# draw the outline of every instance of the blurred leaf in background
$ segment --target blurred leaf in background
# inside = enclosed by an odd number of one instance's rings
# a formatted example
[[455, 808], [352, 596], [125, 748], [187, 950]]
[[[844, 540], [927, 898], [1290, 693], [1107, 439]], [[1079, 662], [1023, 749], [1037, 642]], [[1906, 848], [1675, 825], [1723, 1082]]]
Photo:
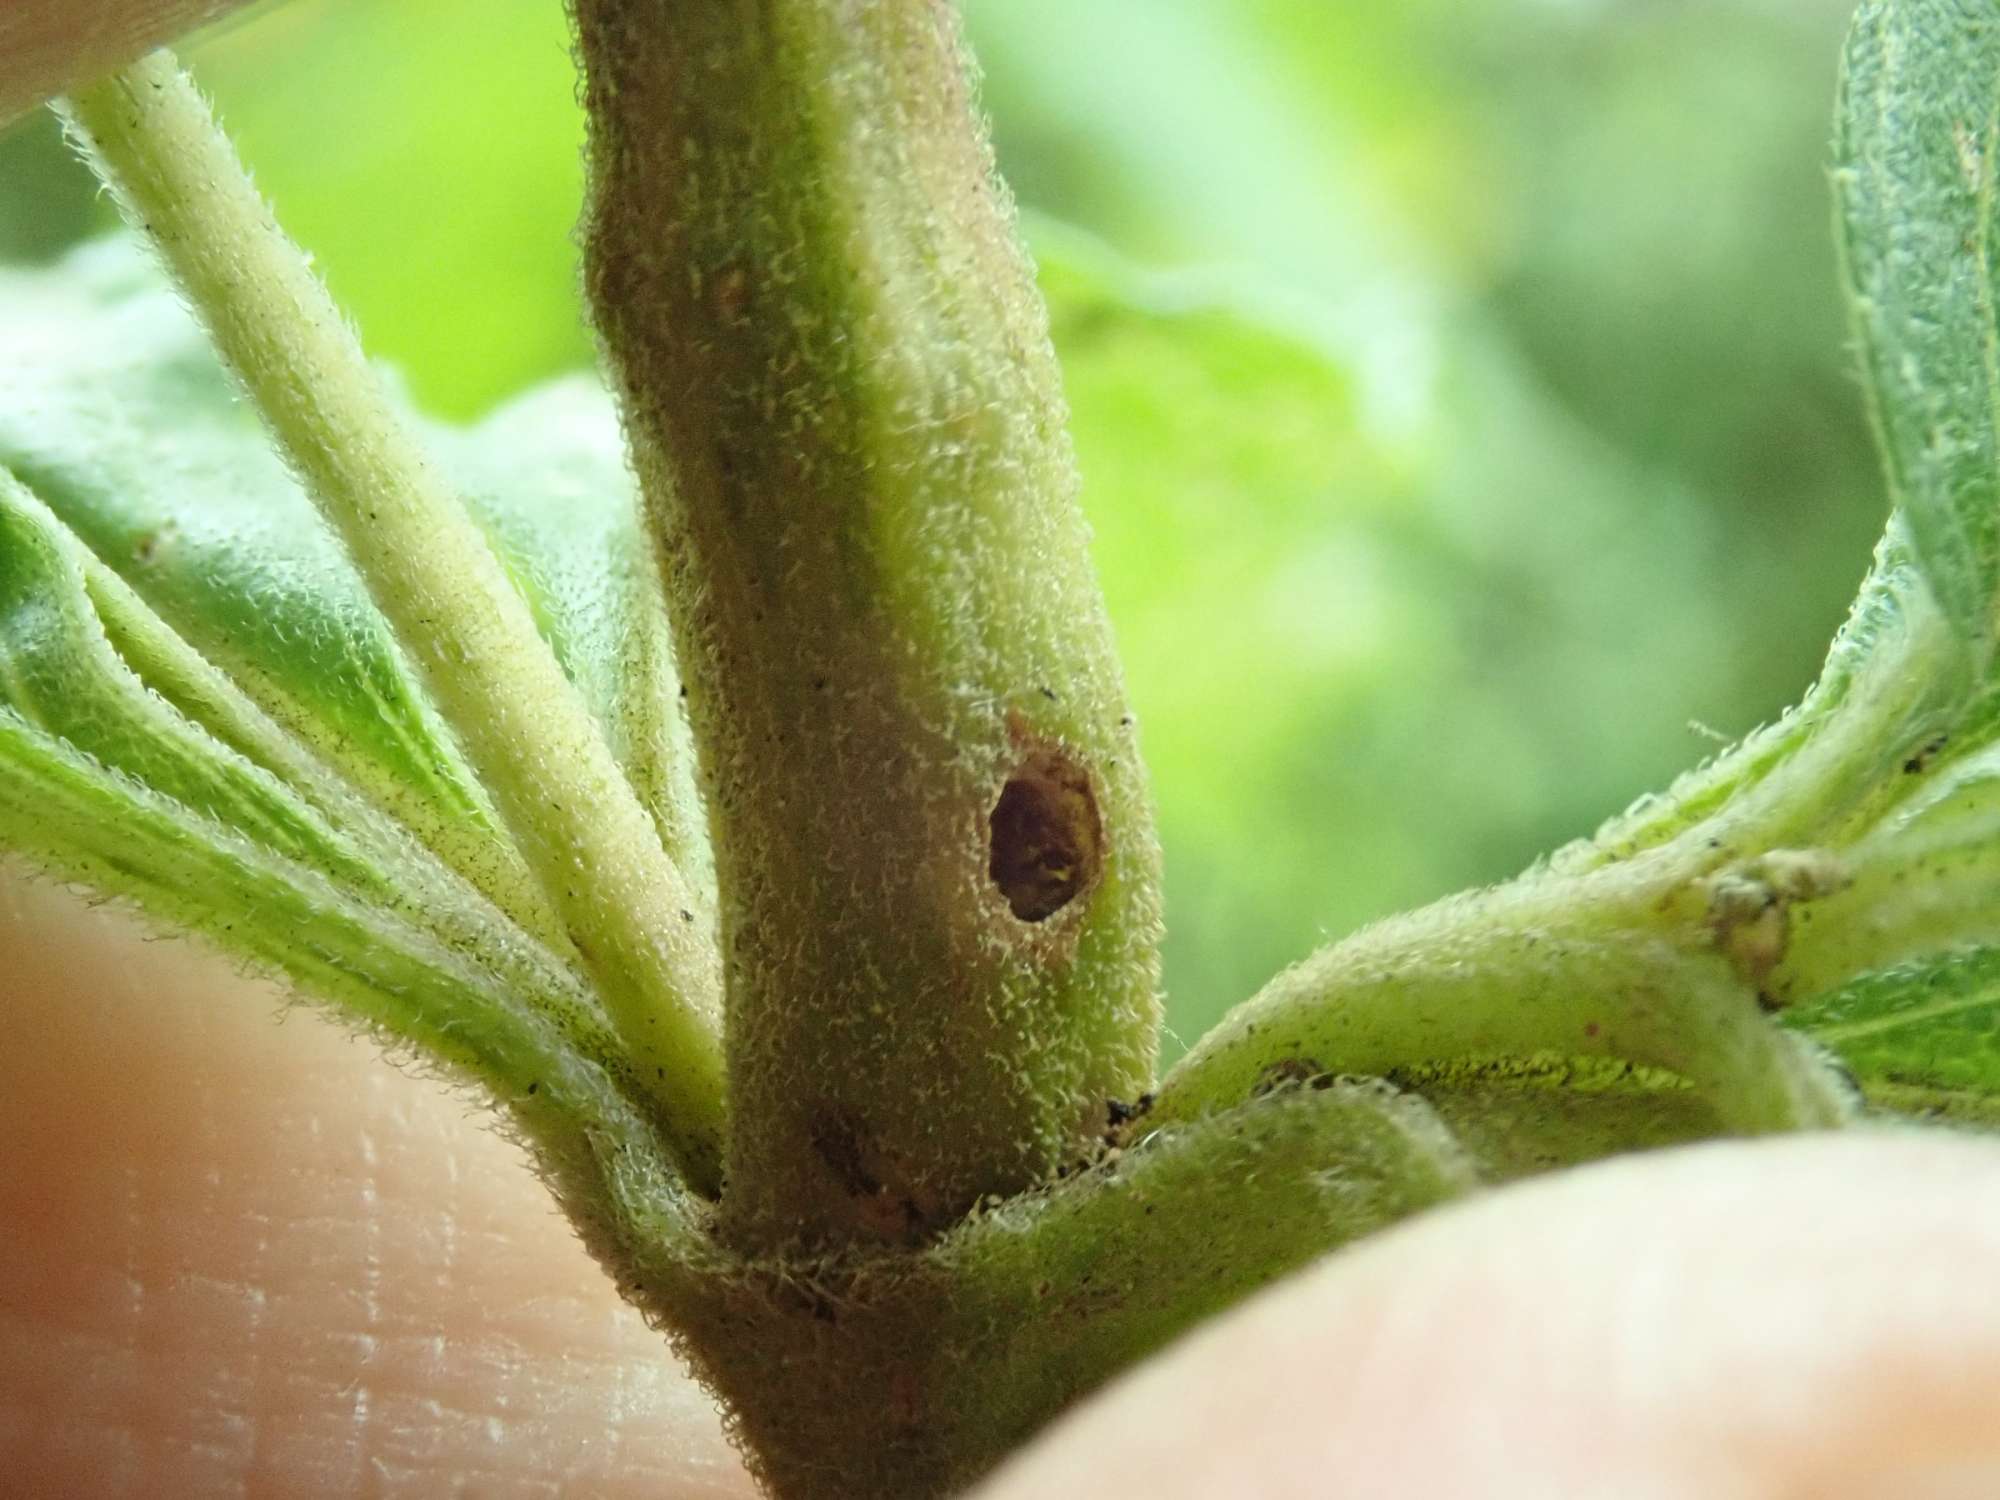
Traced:
[[[1513, 871], [1712, 749], [1690, 719], [1732, 736], [1775, 714], [1804, 686], [1863, 567], [1884, 502], [1843, 346], [1822, 165], [1844, 0], [963, 0], [1004, 165], [1028, 209], [1068, 376], [1099, 554], [1154, 766], [1169, 860], [1171, 1025], [1186, 1040], [1286, 960], [1371, 917]], [[575, 292], [581, 133], [561, 6], [554, 0], [298, 0], [264, 7], [188, 49], [261, 180], [378, 352], [438, 414], [466, 416], [591, 355]], [[0, 139], [0, 258], [42, 259], [105, 219], [40, 122]]]

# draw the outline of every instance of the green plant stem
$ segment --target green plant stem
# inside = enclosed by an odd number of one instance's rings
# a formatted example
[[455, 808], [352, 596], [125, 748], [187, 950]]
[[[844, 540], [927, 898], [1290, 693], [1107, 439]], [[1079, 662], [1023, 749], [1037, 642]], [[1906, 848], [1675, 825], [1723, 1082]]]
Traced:
[[801, 1500], [922, 1500], [961, 1493], [1068, 1405], [1228, 1303], [1345, 1242], [1473, 1189], [1477, 1179], [1464, 1153], [1422, 1100], [1373, 1081], [1289, 1087], [1234, 1110], [1157, 1132], [1136, 1150], [1110, 1154], [1065, 1181], [975, 1214], [920, 1251], [874, 1249], [835, 1259], [704, 1262], [675, 1255], [673, 1230], [641, 1232], [626, 1257], [628, 1294], [680, 1334], [685, 1351], [731, 1406], [753, 1467], [771, 1494]]
[[1614, 866], [1588, 881], [1528, 876], [1516, 885], [1453, 900], [1373, 927], [1282, 974], [1209, 1034], [1167, 1077], [1143, 1129], [1225, 1108], [1286, 1079], [1350, 1073], [1379, 1075], [1472, 1057], [1547, 1055], [1608, 1058], [1668, 1070], [1692, 1082], [1727, 1130], [1751, 1133], [1837, 1125], [1852, 1112], [1849, 1091], [1813, 1056], [1760, 1012], [1754, 987], [1716, 947], [1700, 917], [1679, 917], [1701, 885], [1682, 877], [1665, 851], [1649, 860]]
[[576, 0], [594, 167], [587, 274], [665, 566], [717, 856], [733, 1125], [725, 1234], [756, 1254], [787, 1243], [922, 1239], [988, 1196], [1027, 1189], [1090, 1149], [1111, 1100], [1134, 1098], [1151, 1079], [1157, 1031], [1158, 856], [1133, 721], [1089, 557], [1046, 316], [972, 104], [954, 7], [934, 0], [745, 0]]
[[719, 1190], [724, 1099], [715, 1023], [715, 957], [692, 921], [684, 884], [607, 747], [476, 526], [398, 418], [339, 311], [253, 187], [192, 83], [163, 51], [75, 97], [65, 106], [72, 128], [130, 220], [152, 239], [349, 553], [477, 771], [605, 1002], [690, 1184], [711, 1195]]

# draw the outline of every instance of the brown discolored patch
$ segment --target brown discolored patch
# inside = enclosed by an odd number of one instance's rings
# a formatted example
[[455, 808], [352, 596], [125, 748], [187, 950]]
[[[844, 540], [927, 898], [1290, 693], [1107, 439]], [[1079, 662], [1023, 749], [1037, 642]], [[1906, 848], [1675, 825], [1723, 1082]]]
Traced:
[[887, 1418], [892, 1427], [903, 1432], [915, 1432], [924, 1425], [929, 1406], [925, 1383], [918, 1373], [904, 1364], [891, 1368], [884, 1393]]
[[1929, 739], [1904, 761], [1902, 768], [1905, 774], [1915, 775], [1923, 773], [1945, 748], [1948, 742], [1948, 735], [1941, 733]]
[[811, 1119], [810, 1140], [815, 1152], [848, 1194], [859, 1197], [878, 1195], [884, 1190], [869, 1161], [870, 1152], [856, 1123], [843, 1111], [828, 1107], [816, 1111]]
[[1853, 878], [1841, 861], [1823, 850], [1780, 850], [1769, 851], [1739, 870], [1723, 872], [1707, 880], [1708, 924], [1715, 945], [1731, 962], [1739, 974], [1755, 987], [1760, 1001], [1771, 1009], [1783, 1004], [1783, 996], [1766, 984], [1787, 954], [1796, 908], [1842, 891]]
[[1316, 1060], [1308, 1057], [1293, 1057], [1274, 1062], [1262, 1070], [1252, 1090], [1252, 1097], [1261, 1097], [1288, 1086], [1310, 1086], [1318, 1090], [1332, 1087], [1333, 1079]]
[[854, 1205], [854, 1222], [876, 1238], [892, 1242], [913, 1242], [922, 1237], [931, 1222], [923, 1204], [890, 1181], [895, 1175], [866, 1126], [851, 1113], [829, 1104], [816, 1110], [810, 1120], [809, 1137], [813, 1150]]
[[726, 327], [737, 327], [747, 322], [746, 314], [750, 298], [749, 278], [742, 266], [729, 266], [713, 278], [711, 293], [717, 321]]
[[1006, 780], [988, 818], [990, 837], [989, 875], [1017, 919], [1038, 924], [1059, 912], [1095, 882], [1103, 864], [1103, 827], [1087, 770], [1058, 749], [1040, 748], [1029, 753]]
[[135, 538], [132, 547], [132, 559], [141, 566], [149, 566], [159, 561], [164, 553], [173, 543], [177, 528], [169, 523], [160, 527], [148, 530]]

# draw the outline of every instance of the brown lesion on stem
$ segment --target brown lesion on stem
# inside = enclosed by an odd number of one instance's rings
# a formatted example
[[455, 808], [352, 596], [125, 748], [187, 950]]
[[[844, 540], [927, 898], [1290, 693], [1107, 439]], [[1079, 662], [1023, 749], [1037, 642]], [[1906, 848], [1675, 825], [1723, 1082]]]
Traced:
[[1008, 775], [988, 816], [990, 878], [1017, 920], [1035, 925], [1054, 917], [1092, 887], [1101, 873], [1104, 854], [1104, 829], [1088, 769], [1058, 747], [1044, 746], [1029, 750]]
[[920, 1195], [904, 1189], [909, 1175], [888, 1158], [864, 1118], [829, 1102], [813, 1110], [809, 1135], [813, 1151], [856, 1206], [859, 1221], [874, 1237], [885, 1242], [914, 1243], [922, 1239], [939, 1206], [923, 1202]]

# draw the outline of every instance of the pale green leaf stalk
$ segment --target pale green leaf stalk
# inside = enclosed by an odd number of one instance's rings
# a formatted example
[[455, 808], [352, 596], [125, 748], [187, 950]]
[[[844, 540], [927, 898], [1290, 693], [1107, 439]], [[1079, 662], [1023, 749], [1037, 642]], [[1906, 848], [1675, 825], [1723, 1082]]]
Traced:
[[507, 403], [470, 430], [447, 428], [426, 432], [434, 449], [469, 496], [473, 509], [586, 707], [598, 721], [631, 787], [654, 820], [663, 848], [688, 888], [702, 930], [712, 942], [714, 914], [713, 868], [704, 815], [695, 783], [693, 749], [679, 704], [680, 689], [657, 557], [639, 521], [616, 415], [595, 378], [578, 373]]
[[579, 0], [576, 11], [592, 127], [588, 283], [664, 559], [718, 862], [732, 1115], [726, 1235], [744, 1249], [924, 1238], [987, 1196], [1026, 1189], [1092, 1147], [1112, 1101], [1135, 1099], [1151, 1081], [1157, 1030], [1158, 857], [1135, 730], [1087, 550], [1045, 313], [975, 113], [954, 8], [931, 0], [759, 0], [743, 5]]
[[655, 1100], [688, 1181], [711, 1195], [719, 1186], [724, 1091], [715, 1036], [713, 958], [687, 889], [604, 742], [469, 514], [407, 432], [336, 308], [249, 182], [197, 93], [170, 56], [160, 52], [69, 102], [68, 119], [129, 217], [145, 227], [332, 527], [337, 531], [461, 742], [605, 1002]]

